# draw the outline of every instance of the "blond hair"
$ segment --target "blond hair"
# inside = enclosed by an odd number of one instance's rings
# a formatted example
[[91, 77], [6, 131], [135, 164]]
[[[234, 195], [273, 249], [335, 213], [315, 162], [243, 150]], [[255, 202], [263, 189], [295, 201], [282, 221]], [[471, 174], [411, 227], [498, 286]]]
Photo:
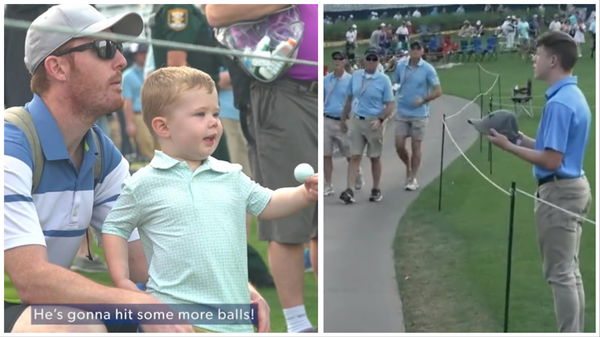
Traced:
[[209, 94], [216, 90], [215, 83], [207, 73], [187, 66], [181, 67], [165, 67], [152, 72], [145, 80], [141, 90], [141, 98], [143, 119], [149, 130], [153, 132], [152, 121], [155, 117], [166, 117], [170, 106], [175, 103], [183, 92], [193, 89], [200, 88], [206, 89]]

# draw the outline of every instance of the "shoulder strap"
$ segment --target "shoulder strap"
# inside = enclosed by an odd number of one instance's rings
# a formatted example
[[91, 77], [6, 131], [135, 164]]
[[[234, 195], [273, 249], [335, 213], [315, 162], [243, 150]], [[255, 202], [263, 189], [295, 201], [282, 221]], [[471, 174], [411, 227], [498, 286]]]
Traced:
[[32, 151], [33, 166], [32, 187], [32, 194], [37, 188], [40, 182], [44, 164], [44, 159], [38, 135], [29, 112], [22, 107], [12, 107], [4, 110], [4, 120], [15, 125], [17, 127], [25, 134]]
[[92, 134], [94, 143], [98, 153], [96, 161], [94, 167], [93, 171], [94, 173], [94, 187], [100, 180], [101, 175], [102, 171], [103, 151], [102, 145], [99, 138], [100, 137], [96, 131], [92, 127], [90, 130]]

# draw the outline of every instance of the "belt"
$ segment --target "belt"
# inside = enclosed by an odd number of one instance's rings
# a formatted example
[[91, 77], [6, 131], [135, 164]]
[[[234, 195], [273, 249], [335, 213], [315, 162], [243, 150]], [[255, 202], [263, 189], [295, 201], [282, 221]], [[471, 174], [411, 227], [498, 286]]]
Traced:
[[342, 119], [339, 117], [332, 116], [330, 115], [324, 114], [325, 118], [327, 118], [339, 121]]
[[574, 177], [576, 178], [570, 177], [560, 177], [556, 175], [551, 175], [549, 176], [548, 176], [538, 180], [538, 187], [541, 186], [546, 183], [554, 181], [569, 179], [577, 179], [582, 177]]
[[362, 116], [355, 114], [353, 114], [353, 118], [361, 120], [371, 120], [377, 118], [375, 117], [368, 117]]

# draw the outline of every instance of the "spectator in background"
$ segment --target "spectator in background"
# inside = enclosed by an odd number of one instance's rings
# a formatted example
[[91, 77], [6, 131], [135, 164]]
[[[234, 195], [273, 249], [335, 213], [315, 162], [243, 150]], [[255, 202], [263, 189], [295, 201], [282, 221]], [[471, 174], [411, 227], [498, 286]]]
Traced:
[[374, 49], [368, 49], [365, 53], [365, 68], [353, 73], [348, 90], [346, 102], [341, 117], [341, 127], [343, 132], [349, 132], [351, 161], [348, 169], [347, 188], [341, 193], [340, 198], [345, 204], [350, 204], [355, 202], [353, 189], [361, 159], [365, 149], [371, 162], [373, 184], [369, 201], [378, 202], [382, 200], [383, 196], [379, 186], [382, 171], [381, 156], [383, 144], [383, 137], [385, 121], [392, 115], [394, 105], [391, 84], [389, 77], [376, 69], [380, 66], [378, 52]]
[[[369, 48], [374, 48], [379, 50], [380, 46], [380, 42], [382, 38], [381, 36], [385, 34], [384, 33], [385, 23], [381, 23], [378, 29], [374, 30], [371, 35], [369, 42]], [[382, 37], [385, 38], [385, 37], [386, 36]]]
[[468, 20], [465, 20], [458, 33], [458, 36], [462, 39], [467, 39], [471, 38], [474, 34], [475, 30]]
[[482, 20], [478, 20], [477, 19], [476, 24], [474, 27], [474, 35], [478, 37], [482, 36], [484, 33], [484, 27], [481, 21]]
[[248, 153], [248, 146], [247, 141], [243, 135], [240, 123], [240, 111], [234, 106], [232, 85], [230, 76], [228, 70], [222, 67], [219, 76], [220, 79], [218, 83], [219, 92], [220, 120], [227, 138], [227, 145], [230, 162], [242, 165], [243, 171], [247, 176], [252, 177]]
[[421, 13], [417, 7], [413, 12], [412, 15], [412, 17], [416, 18], [420, 18], [422, 14]]
[[575, 32], [573, 37], [575, 42], [577, 46], [578, 57], [582, 57], [581, 44], [585, 44], [585, 33], [587, 29], [586, 25], [585, 24], [582, 20], [579, 20], [577, 24], [574, 29], [575, 29]]
[[[297, 64], [288, 69], [281, 77], [270, 83], [252, 82], [250, 91], [251, 107], [248, 118], [250, 133], [256, 142], [250, 148], [252, 172], [257, 182], [272, 189], [297, 184], [292, 173], [298, 163], [306, 162], [316, 167], [318, 162], [318, 67]], [[304, 304], [304, 244], [309, 242], [311, 263], [315, 274], [318, 270], [317, 248], [318, 244], [317, 222], [318, 218], [317, 206], [314, 205], [290, 217], [272, 221], [259, 221], [259, 236], [261, 240], [269, 241], [269, 260], [272, 273], [289, 332], [311, 332], [315, 330], [308, 318]], [[262, 5], [233, 5], [209, 4], [204, 6], [208, 21], [214, 27], [224, 27], [238, 22], [259, 19], [289, 6], [280, 4]], [[298, 47], [298, 59], [317, 61], [318, 57], [317, 42], [318, 34], [318, 5], [298, 4], [296, 7], [304, 24], [304, 37]]]
[[403, 21], [399, 27], [397, 28], [396, 33], [397, 40], [400, 45], [399, 48], [402, 49], [407, 49], [407, 44], [409, 40], [409, 32], [405, 22]]
[[153, 158], [156, 147], [154, 138], [150, 133], [142, 118], [141, 90], [144, 80], [144, 66], [148, 49], [147, 45], [134, 43], [130, 47], [130, 52], [132, 53], [134, 62], [123, 74], [122, 85], [122, 92], [124, 99], [123, 109], [125, 116], [127, 134], [135, 145], [135, 149], [137, 150], [137, 154], [143, 156], [142, 161], [149, 161]]
[[558, 17], [558, 14], [555, 14], [553, 18], [553, 19], [549, 25], [549, 29], [550, 31], [554, 31], [556, 32], [561, 31], [562, 24], [561, 23]]
[[354, 64], [355, 60], [355, 52], [357, 45], [357, 28], [356, 24], [352, 24], [352, 26], [346, 31], [345, 38], [346, 36], [345, 52], [347, 56], [350, 63], [350, 64]]
[[455, 14], [458, 15], [463, 15], [465, 14], [465, 10], [463, 6], [464, 5], [459, 5], [457, 9], [456, 10]]
[[430, 13], [430, 16], [437, 16], [439, 14], [437, 5], [436, 7], [434, 7]]

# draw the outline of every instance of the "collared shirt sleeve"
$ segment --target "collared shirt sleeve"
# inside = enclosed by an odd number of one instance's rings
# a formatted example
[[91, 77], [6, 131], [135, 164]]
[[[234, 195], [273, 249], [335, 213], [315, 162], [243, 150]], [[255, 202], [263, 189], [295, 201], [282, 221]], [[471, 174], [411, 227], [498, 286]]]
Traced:
[[241, 171], [239, 171], [239, 181], [241, 185], [241, 191], [243, 191], [246, 201], [246, 211], [256, 216], [262, 213], [268, 204], [270, 200], [273, 193], [271, 189], [264, 187], [253, 181]]
[[427, 82], [429, 87], [432, 87], [440, 85], [440, 81], [438, 75], [433, 66], [429, 65], [427, 75]]
[[569, 134], [569, 127], [571, 124], [571, 120], [573, 117], [573, 113], [571, 109], [559, 102], [552, 102], [547, 104], [543, 112], [545, 121], [544, 122], [544, 127], [541, 131], [539, 137], [542, 145], [541, 149], [550, 149], [564, 154], [566, 150]]
[[[100, 181], [95, 188], [94, 197], [94, 205], [91, 224], [95, 230], [104, 232], [103, 225], [108, 215], [116, 204], [121, 192], [124, 181], [130, 176], [129, 171], [129, 165], [116, 148], [108, 139], [106, 135], [102, 134], [103, 153], [103, 170]], [[129, 241], [134, 241], [139, 239], [139, 234], [132, 228], [128, 235]], [[135, 202], [130, 206], [136, 206], [134, 209], [138, 206]]]
[[135, 189], [131, 183], [131, 179], [129, 179], [123, 184], [123, 189], [110, 212], [106, 218], [102, 227], [102, 233], [107, 234], [112, 234], [117, 235], [123, 238], [129, 238], [134, 229], [139, 225], [140, 213], [141, 208], [135, 196]]
[[33, 174], [31, 150], [24, 134], [16, 126], [5, 122], [5, 131], [4, 138], [5, 154], [3, 162], [4, 168], [4, 250], [26, 245], [39, 245], [46, 246], [45, 239], [31, 193]]

